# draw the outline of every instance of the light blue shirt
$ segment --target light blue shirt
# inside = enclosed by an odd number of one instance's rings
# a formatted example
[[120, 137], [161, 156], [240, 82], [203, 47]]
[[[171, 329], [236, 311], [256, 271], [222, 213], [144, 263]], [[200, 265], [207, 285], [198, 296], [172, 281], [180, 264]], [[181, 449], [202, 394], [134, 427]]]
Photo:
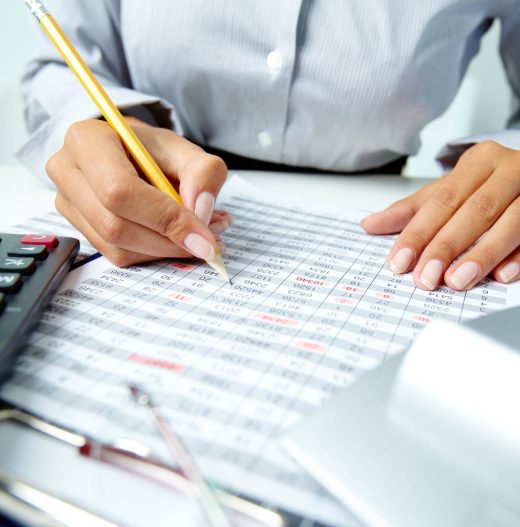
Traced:
[[[120, 108], [145, 107], [158, 125], [171, 127], [200, 144], [267, 161], [339, 171], [351, 171], [380, 166], [400, 156], [415, 154], [419, 147], [419, 133], [423, 126], [442, 113], [453, 99], [470, 60], [477, 54], [480, 40], [494, 18], [502, 21], [501, 54], [516, 103], [510, 125], [520, 126], [520, 3], [516, 0], [151, 0], [46, 0], [46, 4]], [[23, 82], [27, 121], [32, 137], [19, 153], [19, 158], [34, 172], [43, 176], [45, 160], [61, 146], [67, 127], [75, 121], [97, 116], [97, 111], [39, 27], [40, 41], [36, 58], [28, 67]], [[501, 142], [520, 147], [520, 131], [513, 129], [501, 135]]]

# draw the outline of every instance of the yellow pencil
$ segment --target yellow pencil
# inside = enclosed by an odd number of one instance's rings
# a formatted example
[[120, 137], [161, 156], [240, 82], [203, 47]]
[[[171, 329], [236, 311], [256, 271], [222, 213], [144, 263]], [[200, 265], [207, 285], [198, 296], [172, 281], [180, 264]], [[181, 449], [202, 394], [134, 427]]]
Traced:
[[[36, 18], [45, 32], [56, 47], [65, 61], [83, 86], [107, 121], [119, 136], [131, 155], [151, 184], [182, 205], [182, 200], [160, 168], [132, 129], [126, 122], [123, 116], [117, 107], [112, 101], [102, 86], [41, 1], [33, 0], [25, 0], [32, 13]], [[206, 260], [208, 264], [221, 274], [225, 279], [231, 282], [220, 255], [217, 251], [213, 260]]]

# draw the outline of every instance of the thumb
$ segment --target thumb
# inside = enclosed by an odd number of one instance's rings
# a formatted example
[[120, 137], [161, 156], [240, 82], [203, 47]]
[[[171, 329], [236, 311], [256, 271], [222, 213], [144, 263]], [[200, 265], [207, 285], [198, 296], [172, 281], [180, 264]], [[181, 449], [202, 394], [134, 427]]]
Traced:
[[392, 234], [400, 232], [406, 226], [416, 213], [416, 208], [410, 197], [404, 200], [396, 202], [386, 209], [382, 211], [372, 214], [362, 220], [361, 225], [366, 232], [370, 234]]
[[374, 213], [365, 218], [361, 222], [362, 227], [368, 234], [394, 234], [402, 231], [425, 202], [439, 182], [438, 180], [428, 184], [417, 192], [405, 198], [395, 202], [382, 211]]

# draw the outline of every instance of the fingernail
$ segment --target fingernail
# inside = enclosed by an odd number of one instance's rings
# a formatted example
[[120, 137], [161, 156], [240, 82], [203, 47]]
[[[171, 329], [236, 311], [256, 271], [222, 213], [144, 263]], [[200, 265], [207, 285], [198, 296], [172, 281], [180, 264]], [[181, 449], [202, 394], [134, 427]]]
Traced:
[[195, 256], [202, 259], [206, 260], [210, 260], [214, 259], [215, 255], [215, 249], [205, 238], [200, 235], [196, 233], [190, 233], [185, 237], [184, 241], [184, 245], [189, 252]]
[[227, 221], [229, 225], [233, 224], [234, 220], [232, 216], [232, 215], [225, 211], [215, 210], [214, 209], [212, 216], [210, 220], [210, 223], [221, 221]]
[[228, 214], [227, 211], [220, 209], [215, 209], [213, 212], [213, 216], [216, 217], [220, 217], [225, 216]]
[[436, 288], [440, 281], [442, 275], [444, 271], [444, 264], [439, 260], [430, 260], [424, 267], [420, 276], [420, 279], [422, 283], [427, 289], [432, 290]]
[[511, 262], [503, 267], [498, 274], [500, 278], [504, 283], [508, 283], [517, 277], [520, 273], [520, 264], [516, 262]]
[[456, 269], [450, 277], [450, 281], [454, 284], [456, 288], [460, 290], [464, 289], [475, 279], [479, 272], [479, 268], [477, 264], [473, 262], [465, 262]]
[[215, 197], [210, 193], [205, 191], [199, 194], [196, 201], [195, 210], [195, 215], [206, 225], [208, 225], [212, 215], [215, 202]]
[[389, 262], [389, 266], [392, 271], [397, 274], [401, 274], [408, 270], [413, 261], [414, 255], [413, 251], [409, 248], [403, 248], [398, 251], [393, 258]]
[[224, 220], [216, 222], [209, 224], [208, 228], [215, 234], [220, 234], [222, 233], [230, 227], [228, 226], [230, 226], [228, 222]]

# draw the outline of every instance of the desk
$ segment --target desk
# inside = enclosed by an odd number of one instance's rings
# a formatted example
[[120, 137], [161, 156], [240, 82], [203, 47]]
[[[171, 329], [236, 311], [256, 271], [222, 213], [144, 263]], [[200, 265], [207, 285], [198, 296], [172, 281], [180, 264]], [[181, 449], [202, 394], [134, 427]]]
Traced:
[[[300, 174], [288, 174], [257, 172], [246, 172], [232, 171], [252, 183], [281, 196], [285, 195], [320, 204], [327, 204], [333, 207], [360, 208], [374, 211], [384, 208], [394, 201], [414, 192], [423, 186], [430, 179], [420, 178], [407, 178], [396, 176], [355, 176]], [[33, 176], [20, 166], [0, 167], [0, 228], [5, 229], [20, 219], [37, 215], [41, 212], [54, 209], [54, 192], [51, 187]]]
[[[16, 429], [10, 431], [1, 437], [0, 465], [36, 486], [52, 492], [66, 489], [65, 497], [103, 516], [116, 517], [118, 522], [130, 525], [177, 525], [185, 527], [192, 525], [193, 512], [191, 504], [160, 487], [149, 485], [130, 476], [122, 477], [109, 467], [78, 458], [75, 450], [64, 451], [63, 447], [40, 435], [21, 438]], [[353, 177], [263, 173], [242, 173], [245, 179], [282, 196], [286, 195], [336, 207], [355, 207], [375, 210], [384, 207], [392, 201], [415, 191], [423, 185], [425, 181], [386, 176], [367, 176]], [[53, 207], [53, 191], [21, 168], [14, 167], [0, 169], [0, 227], [4, 229], [27, 216], [37, 214]], [[72, 465], [75, 473], [71, 478]]]

